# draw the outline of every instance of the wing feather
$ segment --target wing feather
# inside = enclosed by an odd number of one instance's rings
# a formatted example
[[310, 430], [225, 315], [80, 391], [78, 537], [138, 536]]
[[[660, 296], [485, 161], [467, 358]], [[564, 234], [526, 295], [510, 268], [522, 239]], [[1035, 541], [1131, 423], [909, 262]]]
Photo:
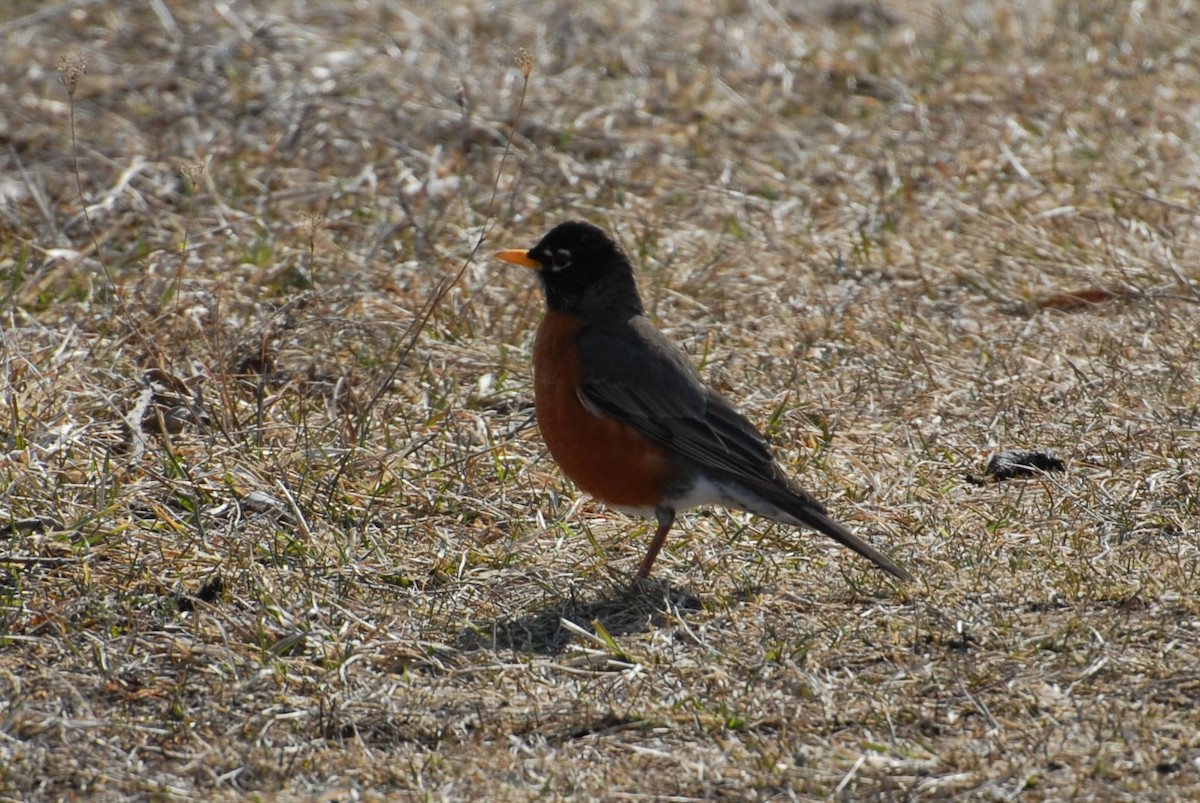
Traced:
[[614, 326], [608, 321], [601, 331], [585, 329], [580, 335], [582, 376], [587, 377], [579, 391], [585, 406], [628, 424], [644, 436], [711, 473], [730, 479], [795, 517], [799, 521], [859, 553], [901, 580], [912, 580], [908, 572], [828, 516], [823, 505], [789, 479], [770, 454], [767, 441], [752, 424], [715, 391], [704, 384], [683, 354], [642, 316], [630, 319], [627, 326]]
[[722, 397], [703, 383], [683, 353], [643, 317], [634, 317], [623, 327], [605, 326], [602, 331], [587, 328], [580, 334], [581, 372], [586, 378], [580, 390], [585, 404], [627, 424], [657, 444], [664, 445], [702, 467], [745, 482], [773, 482], [776, 478], [775, 464], [766, 440], [755, 427]]

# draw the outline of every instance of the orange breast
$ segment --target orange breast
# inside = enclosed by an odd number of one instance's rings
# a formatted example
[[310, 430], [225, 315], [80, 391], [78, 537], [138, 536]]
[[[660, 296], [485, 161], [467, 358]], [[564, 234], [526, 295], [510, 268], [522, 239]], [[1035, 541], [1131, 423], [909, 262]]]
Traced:
[[653, 507], [661, 502], [661, 489], [674, 478], [676, 472], [669, 455], [664, 449], [648, 441], [627, 425], [608, 417], [594, 415], [579, 400], [580, 370], [576, 342], [583, 325], [574, 316], [551, 311], [546, 313], [538, 329], [534, 347], [535, 407], [541, 433], [553, 457], [565, 474], [583, 490], [603, 502], [620, 507]]

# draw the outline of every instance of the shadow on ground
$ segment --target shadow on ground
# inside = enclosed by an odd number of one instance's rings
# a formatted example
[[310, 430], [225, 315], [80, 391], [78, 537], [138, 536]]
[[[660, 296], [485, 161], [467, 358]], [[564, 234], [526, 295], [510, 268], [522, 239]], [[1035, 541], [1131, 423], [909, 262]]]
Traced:
[[597, 622], [613, 636], [628, 635], [666, 626], [684, 612], [701, 610], [701, 599], [692, 591], [672, 587], [666, 583], [651, 579], [608, 589], [597, 599], [582, 599], [574, 596], [561, 600], [528, 615], [515, 618], [502, 618], [483, 623], [459, 636], [456, 647], [463, 650], [489, 649], [549, 655], [556, 654], [579, 637], [561, 625], [563, 618], [593, 632], [593, 622]]

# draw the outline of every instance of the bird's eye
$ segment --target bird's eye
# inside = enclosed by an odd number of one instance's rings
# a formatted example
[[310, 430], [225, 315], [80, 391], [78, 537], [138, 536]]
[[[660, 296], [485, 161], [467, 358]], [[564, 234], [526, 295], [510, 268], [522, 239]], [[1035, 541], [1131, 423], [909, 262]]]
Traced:
[[552, 254], [553, 262], [551, 269], [554, 271], [560, 271], [570, 266], [572, 261], [572, 256], [570, 250], [559, 248]]

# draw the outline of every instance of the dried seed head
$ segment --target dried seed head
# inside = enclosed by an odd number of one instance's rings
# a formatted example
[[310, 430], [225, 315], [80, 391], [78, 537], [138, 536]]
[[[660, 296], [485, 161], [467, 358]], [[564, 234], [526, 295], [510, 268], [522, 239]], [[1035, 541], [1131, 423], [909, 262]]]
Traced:
[[314, 238], [317, 232], [324, 226], [326, 219], [325, 215], [314, 213], [306, 213], [303, 217], [301, 227], [310, 241]]
[[524, 48], [520, 48], [515, 58], [515, 62], [520, 70], [524, 78], [528, 79], [532, 71], [535, 62], [533, 56]]
[[75, 94], [79, 78], [87, 72], [87, 64], [82, 55], [76, 54], [72, 56], [63, 56], [59, 61], [57, 67], [61, 80], [71, 97]]
[[193, 161], [181, 163], [179, 166], [180, 171], [191, 185], [194, 190], [198, 184], [198, 180], [203, 174], [206, 167], [205, 163], [199, 160], [193, 160]]

